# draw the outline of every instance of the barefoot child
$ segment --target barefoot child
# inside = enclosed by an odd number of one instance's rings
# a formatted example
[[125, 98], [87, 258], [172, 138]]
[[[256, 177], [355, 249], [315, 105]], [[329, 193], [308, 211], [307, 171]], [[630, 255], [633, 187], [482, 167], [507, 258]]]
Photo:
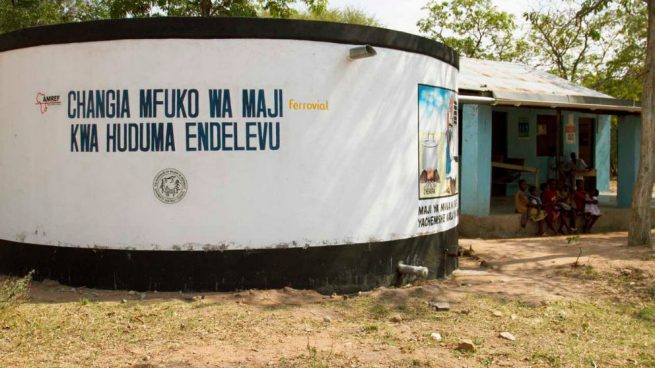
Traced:
[[543, 209], [543, 204], [539, 195], [538, 189], [534, 186], [530, 186], [528, 192], [528, 207], [527, 211], [528, 217], [538, 225], [538, 231], [537, 235], [540, 236], [544, 234], [543, 225], [544, 221], [546, 218], [546, 213]]
[[602, 215], [598, 205], [598, 200], [599, 192], [596, 188], [586, 197], [585, 212], [585, 218], [584, 233], [590, 233], [593, 226], [600, 216]]
[[[562, 228], [566, 228], [568, 233], [569, 227], [565, 220], [560, 218], [561, 214], [557, 199], [557, 187], [555, 179], [550, 179], [544, 189], [542, 195], [543, 207], [547, 215], [546, 222], [549, 228], [555, 235], [559, 231], [560, 233], [565, 234]], [[559, 219], [560, 225], [558, 231], [555, 230], [555, 225]]]
[[528, 188], [528, 184], [525, 180], [521, 179], [518, 183], [518, 188], [519, 188], [514, 197], [515, 203], [515, 212], [521, 214], [521, 218], [520, 223], [522, 228], [525, 228], [528, 220], [528, 205], [529, 201], [526, 192]]
[[[575, 212], [572, 201], [572, 196], [568, 187], [564, 182], [560, 181], [558, 184], [557, 199], [558, 206], [561, 212], [561, 220], [563, 223], [567, 221], [569, 226], [565, 226], [569, 232], [569, 233], [573, 233], [577, 231], [575, 227]], [[561, 224], [560, 229], [561, 231], [562, 226]]]
[[[576, 180], [576, 187], [572, 197], [573, 197], [573, 201], [575, 205], [574, 214], [575, 214], [573, 222], [571, 227], [575, 227], [575, 218], [578, 216], [584, 216], [587, 194], [584, 189], [584, 184], [582, 180]], [[583, 228], [584, 231], [584, 225]]]

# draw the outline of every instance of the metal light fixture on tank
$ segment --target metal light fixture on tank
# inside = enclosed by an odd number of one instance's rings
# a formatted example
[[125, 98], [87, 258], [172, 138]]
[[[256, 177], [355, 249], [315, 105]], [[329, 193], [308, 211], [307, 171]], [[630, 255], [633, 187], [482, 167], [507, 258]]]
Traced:
[[377, 53], [373, 47], [369, 45], [363, 45], [365, 46], [360, 46], [352, 48], [349, 50], [349, 54], [348, 59], [352, 61], [355, 60], [371, 57], [372, 57], [378, 54]]

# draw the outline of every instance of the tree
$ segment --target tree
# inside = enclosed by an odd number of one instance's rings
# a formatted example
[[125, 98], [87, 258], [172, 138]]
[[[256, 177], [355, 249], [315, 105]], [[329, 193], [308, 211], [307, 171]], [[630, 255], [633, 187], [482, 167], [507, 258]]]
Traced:
[[278, 18], [289, 18], [297, 12], [291, 5], [300, 1], [313, 11], [320, 11], [326, 7], [328, 0], [208, 0], [102, 0], [110, 10], [111, 18], [162, 16], [238, 16], [255, 17], [262, 13]]
[[98, 0], [0, 0], [0, 33], [8, 32], [16, 29], [50, 24], [57, 23], [81, 21], [108, 17], [108, 9], [101, 5]]
[[648, 26], [645, 69], [645, 74], [641, 102], [642, 109], [641, 114], [640, 161], [636, 182], [633, 191], [631, 220], [629, 226], [628, 245], [652, 245], [651, 236], [651, 213], [650, 206], [652, 195], [654, 169], [653, 169], [655, 146], [655, 101], [654, 97], [655, 87], [655, 0], [648, 0]]
[[[28, 27], [60, 23], [102, 19], [162, 16], [241, 16], [256, 17], [262, 15], [280, 18], [287, 18], [297, 15], [298, 11], [293, 6], [297, 4], [304, 4], [312, 14], [320, 14], [327, 11], [328, 0], [0, 0], [0, 33]], [[331, 10], [342, 15], [345, 20], [351, 19], [355, 21], [362, 18], [351, 14], [357, 14], [347, 10]]]
[[608, 13], [610, 22], [603, 27], [601, 34], [601, 41], [597, 48], [597, 52], [589, 55], [588, 68], [581, 74], [581, 83], [588, 87], [621, 99], [639, 100], [641, 96], [644, 73], [648, 18], [646, 2], [642, 0], [624, 0], [610, 8], [603, 10]]
[[[633, 189], [631, 216], [628, 233], [628, 245], [647, 245], [652, 246], [651, 231], [651, 211], [650, 207], [655, 171], [653, 167], [655, 163], [655, 43], [655, 0], [646, 0], [647, 24], [643, 86], [641, 93], [641, 125], [639, 165], [636, 182]], [[617, 6], [638, 5], [637, 1], [633, 3], [629, 0], [585, 0], [578, 16], [583, 17], [587, 14], [599, 12], [613, 5]]]
[[611, 95], [618, 98], [629, 99], [640, 99], [646, 36], [646, 8], [644, 0], [571, 0], [554, 3], [542, 0], [538, 9], [523, 14], [531, 27], [529, 38], [535, 49], [535, 61], [549, 68], [551, 72], [561, 77]]
[[524, 40], [515, 38], [514, 33], [518, 29], [513, 15], [499, 10], [491, 4], [491, 0], [429, 0], [427, 4], [423, 9], [428, 11], [428, 16], [417, 23], [420, 31], [428, 36], [453, 48], [461, 55], [468, 57], [494, 60], [511, 61], [520, 60], [524, 62], [529, 54], [528, 44]]
[[[579, 81], [584, 68], [589, 61], [591, 51], [599, 48], [603, 28], [612, 20], [607, 13], [590, 12], [581, 17], [575, 3], [569, 2], [564, 5], [548, 3], [546, 6], [543, 2], [541, 9], [525, 13], [525, 18], [531, 24], [530, 40], [537, 52], [536, 57], [542, 64], [550, 68], [551, 72], [565, 79], [575, 82]], [[599, 63], [605, 61], [601, 59]]]
[[377, 19], [367, 14], [361, 9], [350, 7], [346, 7], [342, 9], [337, 9], [333, 8], [320, 10], [318, 11], [309, 9], [307, 12], [301, 12], [291, 17], [296, 19], [315, 20], [336, 22], [372, 26], [381, 26]]

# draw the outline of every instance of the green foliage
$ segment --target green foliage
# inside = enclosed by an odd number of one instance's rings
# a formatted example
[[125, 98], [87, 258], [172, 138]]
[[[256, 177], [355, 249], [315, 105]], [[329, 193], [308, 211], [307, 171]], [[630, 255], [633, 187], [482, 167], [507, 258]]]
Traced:
[[[235, 16], [254, 17], [263, 12], [273, 17], [288, 18], [297, 12], [290, 6], [298, 0], [102, 0], [109, 9], [112, 18], [164, 16]], [[325, 4], [326, 0], [303, 0], [308, 7], [315, 9], [321, 9]]]
[[303, 3], [308, 9], [308, 14], [321, 14], [327, 10], [328, 0], [258, 0], [261, 6], [261, 9], [270, 16], [278, 18], [289, 18], [297, 16], [300, 13], [295, 9], [290, 6], [295, 3]]
[[[290, 18], [313, 19], [371, 25], [378, 25], [377, 20], [356, 8], [328, 9], [328, 0], [0, 0], [0, 33], [27, 27], [88, 20], [167, 16], [235, 16], [252, 17], [265, 16], [279, 18]], [[298, 5], [303, 5], [307, 10], [303, 12], [296, 9]]]
[[606, 18], [611, 19], [603, 27], [604, 41], [600, 52], [589, 56], [590, 67], [582, 77], [581, 84], [618, 98], [633, 100], [641, 99], [642, 81], [645, 71], [645, 62], [647, 27], [648, 20], [646, 2], [639, 0], [623, 0], [613, 6], [609, 6], [600, 11], [604, 13]]
[[545, 352], [534, 352], [531, 357], [530, 361], [538, 362], [542, 362], [548, 364], [549, 367], [557, 367], [561, 366], [561, 361], [560, 357], [554, 354]]
[[0, 0], [0, 33], [11, 31], [16, 29], [57, 23], [81, 21], [101, 18], [105, 18], [109, 15], [108, 10], [99, 0]]
[[427, 0], [427, 16], [418, 22], [420, 31], [430, 37], [453, 47], [460, 55], [484, 59], [522, 62], [542, 67], [561, 77], [618, 98], [640, 100], [644, 72], [647, 28], [647, 6], [644, 0], [541, 0], [533, 2], [534, 9], [524, 14], [526, 29], [521, 31], [512, 15], [495, 8], [490, 0]]
[[491, 0], [429, 0], [424, 9], [428, 11], [428, 16], [420, 20], [417, 24], [422, 33], [453, 48], [461, 55], [473, 58], [508, 61], [525, 60], [530, 52], [528, 45], [524, 40], [515, 38], [514, 34], [517, 30], [517, 25], [513, 15], [499, 10], [491, 4]]
[[370, 314], [376, 318], [381, 319], [385, 318], [390, 314], [391, 310], [385, 305], [381, 303], [373, 303], [370, 307], [370, 311], [369, 309]]
[[601, 45], [603, 26], [612, 20], [605, 14], [590, 13], [583, 17], [579, 17], [579, 5], [569, 1], [562, 4], [554, 4], [542, 5], [541, 9], [532, 11], [524, 14], [525, 19], [531, 24], [529, 39], [535, 47], [538, 60], [544, 65], [550, 68], [552, 72], [565, 79], [578, 82], [582, 70], [590, 60], [591, 50]]
[[645, 307], [640, 310], [637, 314], [637, 318], [642, 320], [651, 322], [655, 322], [655, 308], [653, 307]]
[[363, 328], [362, 326], [362, 331], [366, 333], [375, 333], [379, 331], [379, 326], [375, 324], [371, 324], [367, 325], [366, 324]]
[[27, 298], [34, 271], [30, 271], [25, 277], [14, 279], [15, 278], [6, 279], [0, 282], [0, 313], [16, 305]]
[[[650, 354], [647, 352], [641, 352], [638, 354], [639, 362], [638, 360], [638, 365], [644, 367], [655, 367], [655, 356]], [[634, 364], [637, 365], [637, 363]]]
[[342, 9], [328, 8], [318, 11], [314, 11], [310, 9], [308, 12], [303, 12], [292, 16], [292, 18], [298, 19], [327, 21], [372, 26], [380, 26], [380, 24], [376, 18], [370, 16], [360, 9], [352, 7], [346, 7]]
[[639, 99], [641, 92], [641, 78], [644, 68], [647, 21], [646, 3], [641, 0], [590, 0], [578, 1], [568, 0], [557, 6], [542, 1], [540, 9], [526, 13], [525, 17], [531, 25], [530, 40], [537, 52], [536, 57], [537, 61], [550, 68], [552, 72], [564, 78], [619, 98], [628, 99]]

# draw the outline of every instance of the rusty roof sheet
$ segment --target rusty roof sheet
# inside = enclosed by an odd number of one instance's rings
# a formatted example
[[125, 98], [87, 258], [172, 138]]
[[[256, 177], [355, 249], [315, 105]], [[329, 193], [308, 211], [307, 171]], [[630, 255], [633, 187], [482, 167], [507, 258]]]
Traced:
[[496, 94], [510, 94], [570, 96], [572, 95], [579, 96], [608, 98], [612, 97], [591, 89], [577, 85], [569, 81], [549, 73], [524, 64], [465, 58], [460, 58], [459, 89], [482, 91], [490, 91]]

